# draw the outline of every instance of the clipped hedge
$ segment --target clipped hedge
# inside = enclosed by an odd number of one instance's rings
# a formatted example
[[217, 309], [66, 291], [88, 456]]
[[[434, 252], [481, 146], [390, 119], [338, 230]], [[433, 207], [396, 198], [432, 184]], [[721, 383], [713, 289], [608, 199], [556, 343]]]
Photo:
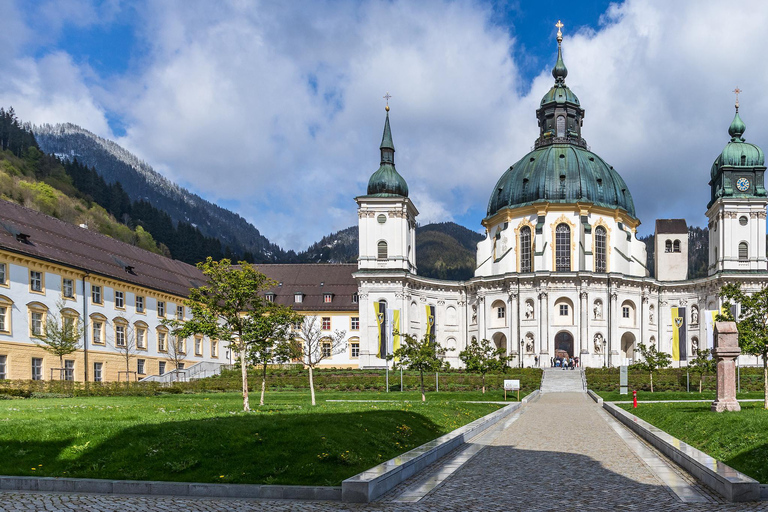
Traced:
[[[620, 388], [620, 370], [616, 367], [611, 368], [585, 368], [585, 372], [588, 388], [597, 391], [618, 392]], [[686, 381], [687, 368], [668, 368], [655, 371], [653, 377], [654, 391], [676, 391], [683, 392], [687, 391]], [[763, 391], [763, 373], [762, 368], [754, 367], [741, 367], [740, 372], [740, 385], [742, 391]], [[647, 371], [629, 370], [628, 375], [628, 386], [630, 390], [650, 391], [650, 377]], [[712, 391], [716, 389], [716, 374], [709, 374], [704, 376], [702, 389]], [[691, 390], [698, 390], [699, 380], [699, 373], [688, 372]]]
[[[169, 385], [155, 382], [130, 382], [88, 383], [65, 381], [0, 381], [0, 399], [7, 399], [51, 396], [152, 396], [160, 394], [211, 392], [236, 392], [242, 389], [240, 370], [224, 370], [221, 375], [187, 382], [180, 382]], [[315, 389], [319, 391], [386, 391], [385, 370], [331, 369], [314, 369]], [[287, 366], [268, 369], [267, 386], [270, 391], [287, 391], [308, 389], [308, 369]], [[486, 375], [486, 389], [502, 389], [504, 379], [520, 379], [522, 392], [530, 392], [540, 387], [542, 370], [537, 368], [511, 368], [505, 373]], [[440, 391], [475, 391], [482, 389], [482, 380], [480, 375], [468, 373], [461, 370], [453, 370], [438, 374]], [[418, 372], [403, 371], [403, 390], [419, 390], [419, 379]], [[261, 373], [251, 369], [248, 375], [249, 391], [258, 391], [261, 387]], [[389, 374], [390, 391], [400, 391], [400, 372], [392, 370]], [[436, 391], [435, 373], [425, 374], [425, 387], [427, 391]]]

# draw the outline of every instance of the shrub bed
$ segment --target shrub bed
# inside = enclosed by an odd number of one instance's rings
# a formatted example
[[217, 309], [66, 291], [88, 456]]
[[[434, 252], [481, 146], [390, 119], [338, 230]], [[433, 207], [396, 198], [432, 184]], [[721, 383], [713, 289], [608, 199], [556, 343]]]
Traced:
[[[620, 368], [613, 368], [586, 368], [585, 372], [588, 388], [598, 392], [618, 392], [620, 388]], [[687, 391], [687, 368], [668, 368], [655, 371], [653, 375], [654, 391], [674, 391], [683, 392]], [[740, 371], [740, 384], [742, 392], [763, 391], [763, 377], [762, 368], [752, 367], [743, 367]], [[628, 375], [628, 385], [630, 390], [650, 391], [650, 378], [647, 372], [635, 370], [629, 370]], [[702, 390], [707, 391], [714, 391], [716, 387], [716, 375], [704, 375]], [[698, 391], [699, 381], [699, 373], [688, 372], [691, 391]]]
[[[105, 383], [88, 383], [65, 381], [0, 381], [0, 400], [7, 399], [50, 396], [65, 397], [88, 396], [153, 396], [163, 394], [218, 392], [237, 392], [242, 388], [240, 370], [224, 370], [221, 375], [187, 382], [180, 382], [169, 385], [155, 382]], [[384, 370], [331, 369], [316, 369], [314, 373], [315, 386], [317, 391], [386, 391], [386, 376]], [[267, 385], [268, 391], [292, 391], [308, 389], [308, 370], [289, 366], [268, 369]], [[486, 389], [503, 389], [503, 380], [508, 379], [519, 379], [521, 383], [521, 393], [527, 394], [540, 387], [542, 370], [535, 368], [511, 368], [505, 373], [486, 375]], [[478, 391], [482, 389], [482, 379], [480, 375], [468, 373], [460, 370], [453, 370], [438, 374], [439, 391]], [[403, 391], [419, 390], [420, 381], [418, 372], [403, 371]], [[249, 370], [249, 391], [259, 391], [261, 387], [261, 373]], [[389, 371], [389, 391], [400, 391], [400, 371]], [[428, 392], [436, 391], [435, 374], [425, 374], [425, 387]]]

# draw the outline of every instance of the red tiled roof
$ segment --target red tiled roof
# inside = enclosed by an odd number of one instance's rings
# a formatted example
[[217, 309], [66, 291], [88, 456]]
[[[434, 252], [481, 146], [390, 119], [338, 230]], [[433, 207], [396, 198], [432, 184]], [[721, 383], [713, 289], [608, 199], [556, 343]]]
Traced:
[[[42, 259], [103, 276], [180, 296], [187, 296], [190, 288], [201, 285], [205, 280], [203, 274], [194, 266], [153, 253], [98, 233], [54, 218], [11, 202], [0, 200], [0, 248], [13, 252]], [[27, 235], [26, 241], [19, 235]]]
[[[296, 311], [358, 311], [358, 304], [352, 301], [358, 290], [357, 284], [352, 275], [357, 269], [357, 264], [266, 264], [255, 266], [258, 270], [281, 284], [269, 291], [275, 294], [275, 303], [292, 306]], [[294, 303], [295, 293], [303, 293], [303, 299], [301, 303]], [[333, 294], [331, 303], [324, 303], [324, 294]]]

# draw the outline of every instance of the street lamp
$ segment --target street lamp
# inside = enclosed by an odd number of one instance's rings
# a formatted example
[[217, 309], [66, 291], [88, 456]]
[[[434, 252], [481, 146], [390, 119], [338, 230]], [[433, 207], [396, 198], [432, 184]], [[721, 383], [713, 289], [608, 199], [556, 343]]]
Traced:
[[604, 361], [604, 367], [607, 367], [607, 341], [604, 337], [603, 341], [603, 345]]

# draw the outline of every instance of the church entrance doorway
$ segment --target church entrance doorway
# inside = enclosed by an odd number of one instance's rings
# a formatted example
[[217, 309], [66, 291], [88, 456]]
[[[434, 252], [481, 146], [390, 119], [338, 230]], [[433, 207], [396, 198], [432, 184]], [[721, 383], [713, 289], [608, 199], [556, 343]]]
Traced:
[[574, 341], [573, 336], [568, 331], [562, 331], [557, 333], [555, 337], [555, 357], [565, 357], [566, 355], [569, 357], [573, 357], [574, 349]]

